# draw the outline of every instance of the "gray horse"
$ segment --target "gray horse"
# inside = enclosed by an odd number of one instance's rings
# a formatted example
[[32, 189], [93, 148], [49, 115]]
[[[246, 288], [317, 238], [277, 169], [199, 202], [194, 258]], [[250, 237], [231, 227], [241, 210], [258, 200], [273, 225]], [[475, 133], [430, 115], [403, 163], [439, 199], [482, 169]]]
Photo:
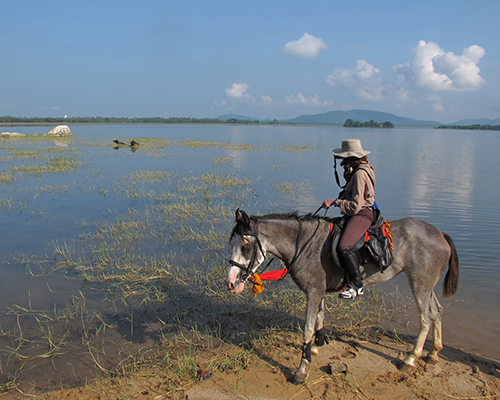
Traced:
[[[306, 318], [303, 336], [303, 349], [301, 363], [294, 376], [294, 383], [305, 383], [312, 354], [318, 354], [318, 346], [324, 345], [324, 295], [327, 289], [338, 288], [343, 284], [344, 270], [335, 264], [329, 255], [331, 221], [325, 218], [308, 215], [299, 217], [296, 213], [288, 214], [274, 214], [249, 217], [245, 212], [238, 209], [235, 216], [236, 224], [231, 234], [230, 243], [232, 250], [231, 264], [225, 280], [228, 290], [233, 293], [240, 293], [249, 278], [263, 262], [268, 251], [285, 263], [292, 278], [297, 285], [306, 295]], [[365, 285], [376, 284], [386, 281], [404, 271], [415, 299], [420, 318], [420, 329], [414, 349], [403, 361], [401, 369], [410, 370], [422, 355], [424, 343], [432, 324], [432, 347], [426, 358], [427, 362], [434, 363], [438, 362], [438, 354], [442, 348], [442, 308], [433, 290], [447, 266], [449, 267], [444, 279], [443, 297], [452, 297], [457, 291], [459, 275], [459, 263], [455, 245], [449, 236], [430, 224], [410, 217], [391, 221], [390, 229], [393, 240], [393, 249], [394, 262], [382, 273], [374, 264], [368, 263], [360, 267]]]

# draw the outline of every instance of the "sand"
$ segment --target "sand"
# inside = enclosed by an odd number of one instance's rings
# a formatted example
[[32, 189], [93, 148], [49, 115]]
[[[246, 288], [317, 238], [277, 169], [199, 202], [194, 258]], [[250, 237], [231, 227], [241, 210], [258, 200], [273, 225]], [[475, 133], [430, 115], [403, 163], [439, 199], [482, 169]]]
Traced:
[[[345, 399], [373, 399], [377, 400], [402, 399], [500, 399], [500, 363], [484, 357], [446, 346], [441, 353], [440, 362], [436, 364], [429, 364], [420, 359], [417, 367], [409, 373], [402, 373], [397, 366], [412, 347], [411, 338], [403, 338], [367, 329], [352, 335], [343, 333], [330, 338], [330, 342], [321, 348], [319, 355], [313, 357], [307, 382], [303, 385], [292, 384], [292, 377], [301, 357], [298, 334], [282, 334], [280, 342], [262, 349], [254, 348], [250, 359], [244, 370], [237, 372], [220, 372], [202, 371], [199, 381], [172, 389], [167, 387], [160, 374], [155, 374], [154, 369], [124, 377], [118, 377], [77, 388], [48, 392], [36, 397], [54, 400], [65, 399], [160, 399], [215, 400], [251, 399], [259, 400]], [[234, 352], [235, 346], [220, 344], [211, 352]], [[3, 396], [3, 398], [27, 398], [13, 390]]]

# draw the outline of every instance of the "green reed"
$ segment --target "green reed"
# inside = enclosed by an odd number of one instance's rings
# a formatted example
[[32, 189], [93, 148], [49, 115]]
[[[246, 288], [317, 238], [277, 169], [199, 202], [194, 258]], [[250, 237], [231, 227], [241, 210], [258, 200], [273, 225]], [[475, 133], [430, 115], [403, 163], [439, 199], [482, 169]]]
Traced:
[[[82, 192], [103, 196], [115, 196], [139, 202], [125, 212], [110, 212], [109, 217], [90, 222], [81, 221], [81, 235], [74, 239], [55, 238], [50, 241], [44, 256], [33, 257], [29, 255], [18, 260], [34, 279], [57, 274], [69, 281], [78, 280], [82, 286], [68, 296], [66, 303], [49, 310], [35, 310], [30, 300], [28, 308], [16, 304], [8, 310], [13, 323], [9, 328], [2, 327], [0, 352], [1, 368], [9, 378], [0, 388], [6, 390], [16, 387], [34, 396], [41, 391], [23, 380], [28, 370], [47, 360], [56, 368], [63, 357], [72, 354], [95, 366], [100, 373], [94, 378], [98, 388], [104, 389], [104, 378], [112, 376], [121, 379], [129, 374], [151, 374], [158, 377], [164, 387], [172, 394], [197, 382], [199, 371], [234, 372], [241, 375], [250, 361], [287, 337], [293, 342], [300, 343], [301, 326], [305, 310], [305, 296], [288, 280], [265, 284], [266, 289], [255, 300], [248, 290], [238, 296], [228, 293], [223, 282], [227, 269], [227, 241], [233, 222], [234, 209], [243, 204], [251, 194], [254, 183], [250, 179], [218, 170], [201, 174], [156, 170], [140, 170], [118, 176], [107, 182], [100, 181], [98, 171]], [[330, 295], [326, 297], [327, 324], [342, 323], [341, 329], [349, 333], [367, 327], [378, 327], [391, 316], [381, 293], [372, 292], [370, 299], [347, 304]], [[49, 150], [44, 157], [25, 156], [29, 161], [40, 160], [38, 165], [11, 166], [8, 174], [35, 174], [43, 180], [37, 183], [36, 196], [53, 195], [71, 189], [69, 184], [44, 184], [43, 179], [54, 172], [70, 172], [89, 168], [90, 163], [78, 152]], [[139, 138], [140, 151], [148, 148], [156, 152], [178, 146], [185, 149], [214, 148], [225, 150], [259, 151], [252, 146], [217, 142], [154, 140]], [[271, 190], [293, 201], [300, 189], [287, 183], [275, 187], [270, 182]], [[77, 146], [112, 146], [112, 143], [88, 143], [75, 140]], [[226, 156], [216, 163], [223, 168], [229, 162]], [[9, 209], [9, 199], [0, 204], [0, 209]], [[130, 394], [119, 393], [117, 397], [126, 397]], [[35, 148], [33, 155], [43, 150]], [[21, 140], [12, 143], [28, 143]]]

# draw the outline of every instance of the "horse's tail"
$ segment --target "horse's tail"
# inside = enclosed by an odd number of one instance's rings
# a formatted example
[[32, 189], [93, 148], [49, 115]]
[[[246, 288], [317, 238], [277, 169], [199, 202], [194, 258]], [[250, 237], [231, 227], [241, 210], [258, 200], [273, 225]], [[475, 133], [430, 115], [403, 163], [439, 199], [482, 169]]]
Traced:
[[443, 297], [447, 298], [453, 296], [457, 292], [459, 280], [459, 261], [457, 252], [456, 247], [453, 241], [449, 235], [443, 232], [442, 233], [450, 247], [451, 253], [448, 264], [449, 267], [444, 279], [443, 286]]

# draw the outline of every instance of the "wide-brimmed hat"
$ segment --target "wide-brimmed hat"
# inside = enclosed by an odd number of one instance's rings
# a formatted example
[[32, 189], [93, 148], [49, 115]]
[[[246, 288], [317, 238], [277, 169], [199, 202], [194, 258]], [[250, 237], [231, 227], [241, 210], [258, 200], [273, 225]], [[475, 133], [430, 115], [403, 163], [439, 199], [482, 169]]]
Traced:
[[348, 139], [342, 141], [342, 145], [341, 148], [337, 148], [332, 151], [335, 156], [341, 158], [345, 158], [352, 157], [361, 158], [371, 153], [372, 152], [363, 150], [360, 139]]

